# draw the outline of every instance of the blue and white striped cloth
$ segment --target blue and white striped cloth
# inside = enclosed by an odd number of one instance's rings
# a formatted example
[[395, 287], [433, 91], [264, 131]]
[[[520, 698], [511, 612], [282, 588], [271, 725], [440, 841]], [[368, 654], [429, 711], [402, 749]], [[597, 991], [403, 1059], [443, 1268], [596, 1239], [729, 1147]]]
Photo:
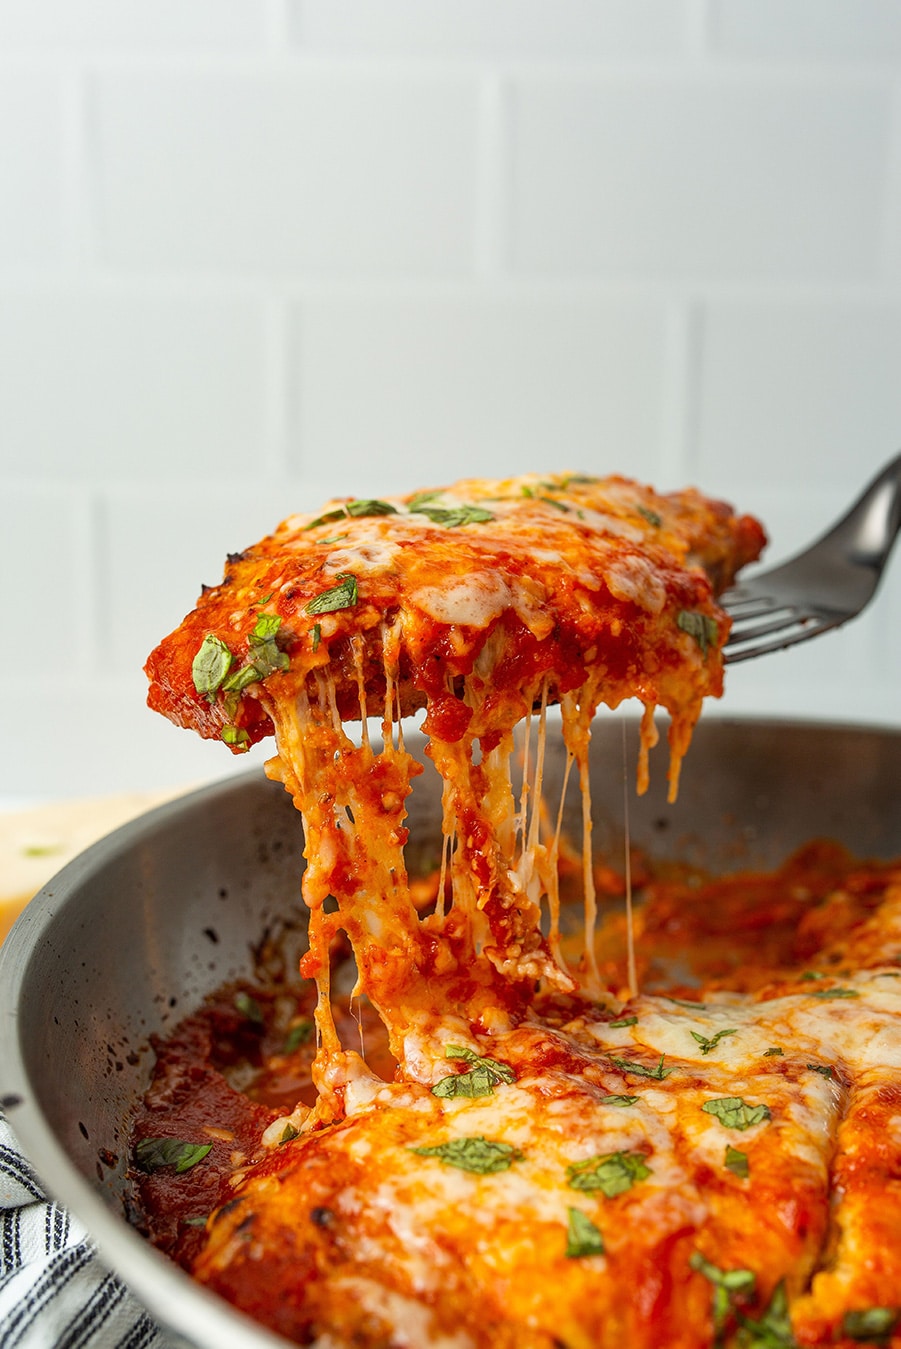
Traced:
[[172, 1349], [179, 1341], [160, 1328], [122, 1283], [102, 1266], [82, 1225], [46, 1195], [39, 1179], [21, 1152], [0, 1109], [0, 1349]]

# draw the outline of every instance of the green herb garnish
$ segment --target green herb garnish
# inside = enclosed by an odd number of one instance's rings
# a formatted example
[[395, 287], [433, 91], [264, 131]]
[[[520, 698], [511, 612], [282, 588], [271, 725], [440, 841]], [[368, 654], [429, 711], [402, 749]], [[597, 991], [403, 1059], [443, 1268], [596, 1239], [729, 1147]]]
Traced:
[[751, 1294], [756, 1286], [756, 1277], [753, 1271], [745, 1269], [723, 1270], [711, 1263], [700, 1252], [694, 1251], [690, 1257], [689, 1262], [691, 1268], [705, 1277], [713, 1286], [713, 1314], [714, 1328], [718, 1337], [730, 1312], [733, 1295], [739, 1293]]
[[637, 1024], [639, 1017], [633, 1015], [617, 1019], [608, 1023], [608, 1028], [614, 1029], [619, 1028], [626, 1028]]
[[412, 513], [419, 513], [422, 506], [435, 501], [443, 494], [443, 489], [434, 489], [415, 494], [407, 504], [407, 510]]
[[252, 644], [267, 642], [275, 637], [281, 626], [282, 620], [279, 615], [258, 614], [256, 625], [249, 639]]
[[814, 971], [804, 971], [800, 976], [801, 980], [808, 981], [819, 980], [825, 977], [822, 973]]
[[285, 1128], [279, 1138], [279, 1145], [282, 1145], [295, 1139], [299, 1136], [299, 1132], [290, 1122], [285, 1124]]
[[662, 517], [656, 512], [644, 507], [637, 506], [637, 513], [642, 516], [645, 520], [653, 526], [659, 528], [662, 523]]
[[348, 573], [341, 573], [337, 578], [338, 584], [319, 594], [309, 601], [305, 607], [307, 613], [313, 615], [337, 611], [356, 606], [358, 599], [358, 587], [356, 577]]
[[313, 626], [312, 633], [312, 647], [313, 653], [317, 651], [321, 641], [321, 623], [317, 623]]
[[699, 1045], [704, 1056], [708, 1055], [717, 1045], [724, 1038], [738, 1033], [737, 1029], [731, 1028], [721, 1030], [715, 1033], [713, 1037], [708, 1038], [692, 1030], [690, 1033]]
[[700, 1002], [686, 999], [682, 999], [664, 994], [665, 1000], [684, 1008], [691, 1010], [705, 1010], [705, 1004]]
[[628, 1107], [634, 1105], [640, 1098], [636, 1095], [612, 1094], [600, 1098], [601, 1104], [619, 1107]]
[[225, 744], [236, 746], [243, 746], [248, 749], [250, 744], [250, 735], [244, 728], [240, 728], [233, 725], [225, 725], [221, 732], [221, 738]]
[[714, 618], [696, 611], [682, 610], [677, 617], [677, 626], [695, 640], [702, 651], [702, 655], [706, 658], [708, 647], [716, 642], [718, 637], [718, 626]]
[[642, 1064], [612, 1056], [610, 1056], [610, 1062], [623, 1071], [636, 1075], [658, 1080], [664, 1080], [675, 1070], [671, 1068], [663, 1068], [665, 1054], [661, 1054], [658, 1064], [653, 1068], [649, 1068]]
[[409, 508], [412, 513], [423, 514], [427, 516], [432, 523], [444, 525], [449, 528], [453, 528], [476, 523], [488, 522], [494, 519], [493, 514], [479, 507], [467, 504], [452, 508], [423, 505], [419, 505], [415, 507], [411, 504]]
[[345, 508], [348, 515], [355, 518], [371, 516], [386, 516], [398, 513], [395, 507], [386, 501], [375, 499], [357, 499], [347, 502]]
[[567, 505], [548, 496], [541, 496], [539, 499], [545, 504], [551, 506], [564, 513], [569, 513], [571, 508]]
[[846, 999], [859, 997], [858, 991], [844, 987], [836, 987], [828, 989], [813, 991], [812, 996], [824, 999]]
[[749, 1161], [746, 1153], [726, 1144], [724, 1163], [727, 1169], [741, 1179], [747, 1179], [749, 1175]]
[[567, 1182], [571, 1188], [585, 1192], [599, 1190], [609, 1199], [629, 1190], [638, 1181], [646, 1179], [651, 1173], [645, 1162], [645, 1155], [640, 1152], [616, 1152], [609, 1154], [598, 1155], [567, 1166]]
[[833, 1071], [831, 1066], [812, 1063], [807, 1063], [805, 1067], [827, 1078], [831, 1079], [833, 1076]]
[[772, 1046], [763, 1052], [763, 1057], [784, 1056], [784, 1050], [780, 1047], [776, 1046]]
[[780, 1282], [774, 1290], [768, 1307], [759, 1319], [750, 1318], [740, 1311], [735, 1312], [739, 1327], [736, 1343], [740, 1349], [796, 1349], [788, 1311], [788, 1302], [784, 1282]]
[[896, 1309], [885, 1307], [871, 1307], [865, 1309], [853, 1310], [845, 1313], [842, 1323], [842, 1334], [858, 1342], [878, 1342], [889, 1336], [898, 1322], [899, 1314]]
[[577, 1258], [604, 1254], [604, 1242], [601, 1232], [588, 1216], [580, 1208], [568, 1207], [566, 1258]]
[[481, 1056], [465, 1046], [446, 1045], [445, 1050], [446, 1058], [463, 1059], [471, 1065], [470, 1071], [459, 1074], [452, 1074], [440, 1080], [432, 1089], [432, 1095], [443, 1098], [461, 1097], [480, 1098], [493, 1094], [495, 1086], [500, 1083], [512, 1084], [516, 1079], [514, 1071], [508, 1065], [491, 1058]]
[[219, 690], [231, 667], [234, 658], [227, 645], [215, 634], [209, 633], [205, 637], [192, 662], [192, 678], [197, 692], [212, 697]]
[[468, 1172], [479, 1174], [489, 1174], [503, 1171], [509, 1168], [513, 1162], [522, 1159], [523, 1155], [520, 1150], [508, 1144], [477, 1135], [453, 1139], [443, 1144], [424, 1147], [415, 1147], [410, 1150], [418, 1155], [436, 1158], [447, 1164]]
[[766, 1104], [750, 1105], [739, 1097], [725, 1097], [708, 1100], [702, 1105], [701, 1109], [717, 1118], [725, 1127], [742, 1131], [771, 1118], [770, 1108]]
[[282, 1051], [283, 1055], [289, 1055], [296, 1051], [299, 1047], [309, 1042], [313, 1036], [315, 1028], [313, 1020], [306, 1018], [290, 1027]]
[[264, 1025], [263, 1014], [260, 1005], [256, 999], [248, 993], [242, 991], [237, 993], [234, 999], [234, 1006], [241, 1016], [253, 1023], [259, 1025]]
[[173, 1166], [177, 1174], [184, 1173], [205, 1158], [211, 1149], [212, 1144], [198, 1144], [171, 1138], [144, 1138], [135, 1147], [135, 1159], [138, 1166], [147, 1172], [169, 1166]]
[[347, 513], [342, 506], [337, 509], [326, 513], [316, 518], [307, 525], [304, 529], [307, 531], [323, 524], [330, 523], [346, 518]]

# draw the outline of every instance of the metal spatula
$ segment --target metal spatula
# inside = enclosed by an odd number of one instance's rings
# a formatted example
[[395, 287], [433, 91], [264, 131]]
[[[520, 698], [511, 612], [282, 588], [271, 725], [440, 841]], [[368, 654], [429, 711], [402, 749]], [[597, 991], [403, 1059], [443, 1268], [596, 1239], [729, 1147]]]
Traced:
[[897, 456], [873, 480], [849, 511], [825, 534], [805, 550], [778, 567], [762, 572], [724, 592], [719, 601], [733, 619], [733, 627], [723, 653], [726, 663], [734, 663], [800, 643], [842, 624], [859, 614], [875, 593], [901, 524], [901, 455]]

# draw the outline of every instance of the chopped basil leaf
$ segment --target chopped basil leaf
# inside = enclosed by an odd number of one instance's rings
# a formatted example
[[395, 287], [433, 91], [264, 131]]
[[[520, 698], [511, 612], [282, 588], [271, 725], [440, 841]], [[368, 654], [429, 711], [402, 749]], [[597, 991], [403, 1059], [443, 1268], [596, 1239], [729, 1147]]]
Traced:
[[619, 1028], [626, 1028], [637, 1024], [638, 1020], [637, 1016], [632, 1015], [615, 1020], [608, 1023], [608, 1028], [614, 1029]]
[[442, 1098], [455, 1097], [479, 1098], [493, 1094], [494, 1088], [498, 1083], [512, 1084], [516, 1079], [514, 1071], [508, 1065], [488, 1057], [481, 1056], [471, 1049], [461, 1046], [447, 1045], [444, 1052], [447, 1058], [462, 1059], [472, 1065], [469, 1072], [450, 1075], [440, 1080], [432, 1089], [432, 1094]]
[[609, 1154], [598, 1155], [567, 1166], [567, 1182], [571, 1188], [585, 1192], [599, 1190], [609, 1199], [629, 1190], [638, 1181], [646, 1179], [651, 1173], [645, 1162], [645, 1155], [640, 1152], [616, 1152]]
[[725, 1127], [742, 1131], [771, 1118], [769, 1107], [763, 1104], [752, 1106], [739, 1097], [725, 1097], [708, 1100], [702, 1105], [701, 1109], [717, 1118]]
[[799, 978], [806, 981], [819, 980], [825, 977], [822, 973], [813, 971], [804, 971]]
[[727, 1144], [725, 1151], [725, 1167], [741, 1179], [747, 1179], [749, 1175], [749, 1163], [747, 1154]]
[[264, 1020], [262, 1010], [257, 1000], [247, 993], [242, 991], [236, 994], [234, 1001], [235, 1008], [245, 1019], [259, 1025], [264, 1025]]
[[619, 1107], [628, 1107], [634, 1105], [640, 1098], [636, 1095], [611, 1094], [600, 1098], [601, 1104]]
[[420, 507], [425, 504], [433, 502], [443, 495], [443, 489], [435, 489], [418, 493], [413, 496], [407, 504], [407, 510], [411, 513], [419, 513]]
[[488, 1174], [504, 1171], [523, 1156], [520, 1150], [508, 1144], [477, 1135], [453, 1139], [443, 1144], [424, 1147], [415, 1147], [410, 1150], [421, 1156], [433, 1157], [462, 1170], [478, 1174]]
[[251, 644], [264, 643], [274, 638], [281, 626], [282, 620], [280, 616], [269, 614], [259, 614], [253, 631], [250, 637]]
[[[531, 486], [527, 485], [522, 485], [521, 490], [521, 494], [524, 498], [531, 499], [535, 499], [535, 494]], [[540, 484], [548, 487], [553, 488], [553, 484]]]
[[187, 1142], [172, 1138], [145, 1138], [138, 1143], [135, 1150], [135, 1159], [141, 1170], [150, 1171], [173, 1165], [177, 1174], [183, 1173], [201, 1161], [210, 1152], [212, 1144], [200, 1144]]
[[442, 1079], [432, 1087], [432, 1094], [440, 1098], [464, 1097], [469, 1098], [482, 1098], [493, 1094], [495, 1084], [498, 1079], [494, 1078], [487, 1067], [480, 1066], [462, 1074], [452, 1074]]
[[371, 516], [386, 516], [398, 513], [395, 507], [389, 503], [378, 499], [357, 499], [347, 502], [345, 508], [348, 515], [355, 518]]
[[718, 635], [718, 626], [714, 618], [696, 611], [682, 610], [677, 617], [677, 626], [684, 631], [696, 641], [705, 657], [709, 646], [717, 641]]
[[494, 519], [493, 514], [479, 507], [466, 504], [451, 508], [423, 505], [419, 505], [414, 508], [411, 503], [410, 512], [426, 515], [432, 523], [444, 525], [449, 528], [453, 528], [471, 524], [488, 522]]
[[277, 671], [287, 670], [290, 665], [290, 656], [278, 649], [275, 639], [283, 621], [279, 615], [260, 614], [249, 640], [251, 654], [249, 662], [229, 675], [221, 685], [225, 693], [240, 693], [249, 685], [266, 678]]
[[292, 1141], [299, 1136], [299, 1132], [290, 1122], [285, 1124], [285, 1128], [279, 1138], [279, 1145]]
[[814, 1071], [827, 1078], [833, 1078], [833, 1071], [831, 1066], [812, 1063], [807, 1063], [806, 1067], [810, 1070]]
[[331, 523], [341, 519], [345, 519], [347, 514], [343, 507], [326, 513], [316, 518], [305, 527], [305, 530], [309, 530], [326, 523]]
[[205, 1227], [208, 1221], [209, 1215], [199, 1215], [191, 1217], [185, 1218], [182, 1221], [184, 1226], [200, 1228]]
[[219, 637], [211, 633], [206, 635], [192, 662], [192, 677], [196, 691], [201, 694], [215, 694], [231, 668], [233, 657], [228, 647]]
[[708, 1038], [692, 1030], [690, 1033], [699, 1045], [702, 1053], [705, 1056], [711, 1052], [723, 1038], [734, 1035], [738, 1033], [737, 1029], [732, 1028], [721, 1030], [715, 1033], [714, 1037]]
[[539, 499], [544, 503], [555, 508], [564, 513], [570, 513], [570, 507], [563, 503], [547, 496], [541, 496]]
[[312, 1019], [307, 1018], [290, 1027], [283, 1048], [283, 1054], [288, 1055], [296, 1051], [296, 1049], [310, 1041], [314, 1033], [315, 1027]]
[[260, 681], [261, 675], [253, 662], [231, 673], [222, 685], [224, 692], [240, 692], [249, 685]]
[[813, 992], [812, 996], [824, 999], [838, 999], [855, 998], [859, 997], [859, 993], [855, 990], [843, 987], [836, 987], [823, 990], [817, 990]]
[[705, 1004], [700, 1002], [665, 995], [665, 1000], [682, 1007], [691, 1010], [705, 1010]]
[[781, 1047], [773, 1046], [765, 1050], [762, 1057], [784, 1056], [784, 1051]]
[[341, 573], [338, 577], [338, 584], [319, 594], [309, 601], [305, 607], [307, 613], [313, 615], [341, 610], [355, 606], [358, 601], [358, 587], [356, 577], [348, 573]]
[[312, 648], [313, 652], [317, 652], [321, 639], [321, 623], [316, 623], [312, 630]]
[[636, 1075], [663, 1081], [675, 1070], [671, 1068], [663, 1068], [665, 1054], [661, 1054], [658, 1064], [652, 1069], [642, 1064], [611, 1056], [609, 1061], [622, 1070]]
[[324, 538], [318, 541], [320, 545], [325, 546], [333, 544], [346, 539], [349, 537], [349, 533], [346, 532], [338, 534]]
[[899, 1319], [899, 1311], [888, 1307], [872, 1307], [846, 1312], [842, 1322], [842, 1334], [858, 1342], [879, 1341], [891, 1334]]
[[738, 1293], [753, 1293], [756, 1285], [756, 1275], [748, 1269], [722, 1270], [707, 1260], [701, 1253], [696, 1251], [691, 1256], [689, 1262], [691, 1268], [705, 1277], [713, 1286], [713, 1314], [714, 1328], [717, 1333], [717, 1343], [719, 1343], [719, 1333], [722, 1329], [731, 1308], [732, 1295]]
[[657, 513], [647, 508], [640, 506], [636, 508], [638, 514], [642, 516], [645, 520], [653, 526], [659, 528], [662, 523], [662, 517]]
[[756, 1285], [756, 1277], [753, 1271], [746, 1269], [723, 1270], [709, 1261], [699, 1252], [695, 1250], [690, 1257], [689, 1262], [691, 1268], [701, 1274], [716, 1286], [725, 1288], [731, 1292], [743, 1291], [747, 1292], [753, 1290]]
[[581, 1209], [568, 1207], [566, 1258], [580, 1258], [588, 1256], [604, 1254], [604, 1243], [602, 1233], [591, 1220]]
[[774, 1290], [768, 1307], [759, 1319], [751, 1319], [739, 1310], [735, 1314], [740, 1326], [737, 1341], [742, 1349], [797, 1349], [788, 1312], [788, 1302], [784, 1282], [780, 1282]]
[[227, 725], [222, 728], [221, 738], [226, 744], [238, 746], [242, 745], [249, 749], [250, 735], [244, 728], [240, 728], [233, 725]]

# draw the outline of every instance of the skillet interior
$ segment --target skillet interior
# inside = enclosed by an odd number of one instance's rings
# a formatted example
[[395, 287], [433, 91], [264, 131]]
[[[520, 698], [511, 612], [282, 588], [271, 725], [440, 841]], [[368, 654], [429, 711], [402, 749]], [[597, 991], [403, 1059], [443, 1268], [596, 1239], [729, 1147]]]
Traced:
[[[74, 861], [30, 904], [0, 952], [0, 1096], [18, 1101], [8, 1111], [11, 1124], [50, 1191], [85, 1222], [106, 1258], [158, 1317], [204, 1349], [232, 1343], [255, 1347], [280, 1343], [201, 1290], [132, 1231], [122, 1218], [126, 1192], [123, 1156], [132, 1106], [147, 1085], [153, 1064], [148, 1038], [171, 1028], [217, 985], [253, 972], [253, 948], [265, 932], [303, 923], [299, 887], [303, 842], [299, 819], [283, 789], [255, 773], [229, 779], [162, 807], [117, 831]], [[631, 841], [659, 860], [680, 859], [723, 872], [778, 864], [796, 847], [814, 837], [833, 837], [864, 857], [901, 855], [901, 731], [709, 717], [699, 728], [685, 764], [678, 804], [666, 805], [666, 745], [652, 754], [652, 787], [643, 799], [633, 792], [638, 723], [604, 716], [597, 722], [592, 745], [595, 839], [599, 852], [620, 856], [627, 809]], [[411, 870], [435, 861], [440, 825], [438, 776], [430, 769], [417, 781], [411, 801]], [[564, 766], [562, 747], [556, 739], [549, 748], [547, 776], [551, 801]], [[567, 821], [578, 838], [579, 795], [570, 786]]]

